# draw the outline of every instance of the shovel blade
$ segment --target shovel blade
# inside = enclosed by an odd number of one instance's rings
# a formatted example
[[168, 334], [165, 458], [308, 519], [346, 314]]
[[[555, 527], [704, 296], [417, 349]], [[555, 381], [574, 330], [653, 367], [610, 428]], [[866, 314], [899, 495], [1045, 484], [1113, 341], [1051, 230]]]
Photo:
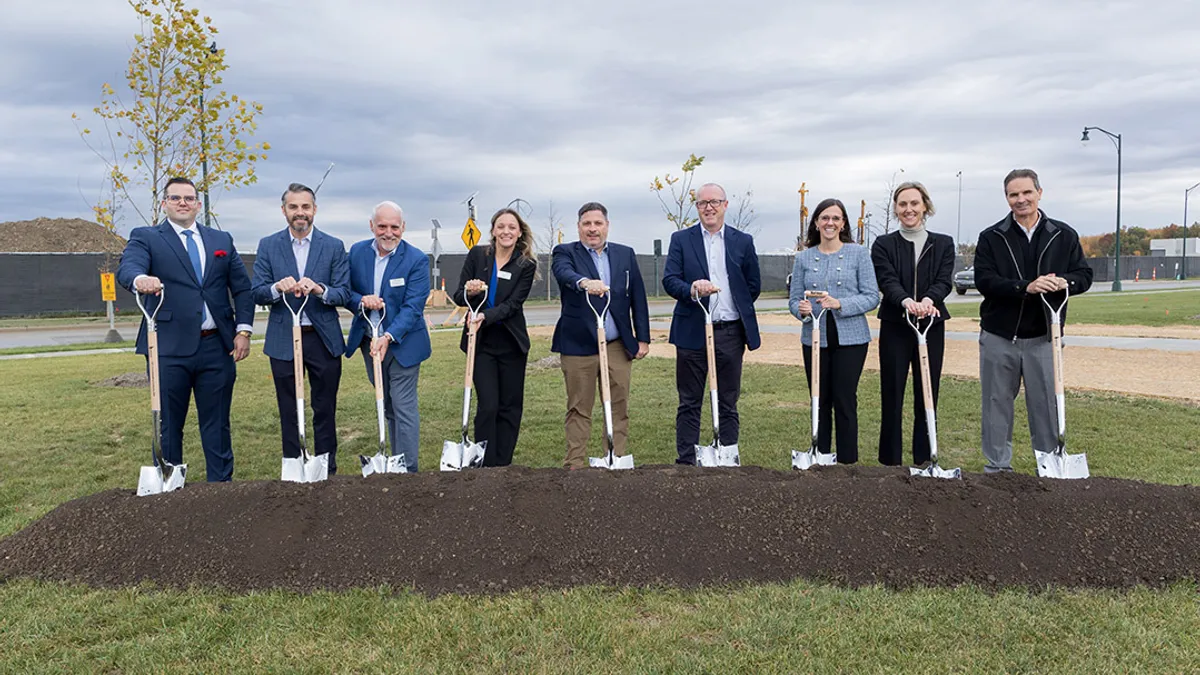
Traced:
[[382, 453], [378, 453], [372, 456], [359, 455], [362, 471], [362, 476], [365, 478], [376, 473], [386, 473], [387, 467], [387, 458]]
[[440, 467], [441, 471], [460, 471], [467, 468], [476, 468], [482, 466], [486, 448], [486, 441], [479, 443], [469, 442], [460, 442], [444, 441]]
[[836, 455], [833, 453], [821, 453], [813, 449], [806, 451], [792, 451], [792, 468], [798, 470], [806, 470], [814, 466], [828, 466], [836, 464]]
[[408, 473], [404, 454], [393, 455], [386, 458], [385, 467], [385, 472], [393, 474]]
[[136, 496], [145, 496], [159, 494], [180, 489], [185, 485], [187, 465], [172, 465], [165, 471], [155, 466], [144, 466], [140, 468], [139, 478]]
[[914, 467], [910, 467], [910, 476], [916, 476], [947, 479], [961, 479], [962, 473], [960, 468], [948, 469], [943, 469], [935, 465], [931, 465], [923, 469]]
[[1066, 479], [1083, 479], [1088, 478], [1090, 474], [1085, 453], [1069, 454], [1062, 450], [1044, 452], [1035, 450], [1035, 458], [1037, 462], [1037, 469], [1039, 477]]
[[633, 456], [628, 454], [623, 456], [612, 455], [611, 460], [608, 454], [601, 457], [589, 457], [589, 467], [594, 468], [602, 468], [612, 470], [627, 470], [635, 468]]
[[309, 483], [324, 481], [328, 478], [328, 454], [323, 454], [315, 456], [292, 458], [282, 458], [281, 480], [288, 482]]
[[740, 456], [738, 446], [734, 445], [718, 445], [696, 446], [696, 465], [703, 467], [733, 467], [740, 466]]

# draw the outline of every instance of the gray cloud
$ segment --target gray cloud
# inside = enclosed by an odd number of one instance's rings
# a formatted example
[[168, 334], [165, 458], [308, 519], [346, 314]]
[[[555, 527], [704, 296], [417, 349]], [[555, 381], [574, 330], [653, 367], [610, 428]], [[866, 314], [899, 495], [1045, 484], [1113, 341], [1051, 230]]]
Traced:
[[[587, 7], [541, 1], [430, 3], [245, 3], [211, 0], [197, 5], [218, 24], [230, 68], [223, 86], [265, 105], [258, 136], [274, 147], [256, 185], [215, 196], [222, 223], [245, 249], [283, 224], [276, 202], [283, 186], [296, 179], [314, 185], [331, 160], [338, 165], [320, 195], [319, 226], [350, 240], [363, 237], [370, 206], [385, 197], [404, 204], [413, 242], [426, 242], [429, 218], [439, 217], [454, 243], [466, 213], [461, 199], [478, 190], [481, 220], [516, 196], [531, 202], [539, 232], [551, 199], [573, 238], [574, 210], [581, 202], [599, 198], [612, 210], [614, 237], [643, 248], [671, 233], [648, 186], [653, 175], [674, 172], [690, 151], [708, 157], [696, 180], [721, 182], [732, 192], [753, 186], [760, 225], [759, 250], [785, 249], [797, 230], [797, 187], [806, 180], [811, 203], [835, 195], [851, 206], [863, 199], [879, 222], [891, 176], [925, 181], [941, 210], [930, 227], [955, 233], [959, 171], [963, 171], [962, 232], [965, 240], [1006, 213], [1000, 182], [1010, 168], [1030, 165], [1043, 175], [1045, 209], [1088, 234], [1110, 230], [1114, 222], [1116, 152], [1101, 134], [1082, 148], [1078, 136], [1085, 124], [1124, 134], [1123, 223], [1156, 227], [1181, 219], [1181, 190], [1200, 179], [1200, 143], [1192, 120], [1200, 100], [1198, 6], [1184, 1], [1137, 4], [1130, 2], [845, 3], [814, 8], [797, 3], [761, 2], [717, 12], [674, 0], [650, 5], [622, 0]], [[77, 138], [69, 114], [95, 106], [100, 83], [119, 77], [137, 24], [125, 5], [51, 0], [9, 11], [0, 44], [0, 219], [89, 215], [85, 198], [99, 183], [102, 167]]]

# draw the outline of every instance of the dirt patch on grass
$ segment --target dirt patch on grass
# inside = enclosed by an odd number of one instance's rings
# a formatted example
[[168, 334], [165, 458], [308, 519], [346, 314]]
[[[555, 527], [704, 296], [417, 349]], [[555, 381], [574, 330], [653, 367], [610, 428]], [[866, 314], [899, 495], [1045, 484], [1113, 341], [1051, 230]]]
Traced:
[[[1200, 357], [1196, 353], [1153, 350], [1129, 350], [1070, 345], [1070, 335], [1103, 334], [1082, 332], [1093, 326], [1070, 326], [1064, 353], [1064, 375], [1068, 389], [1105, 391], [1200, 402]], [[762, 347], [746, 354], [746, 362], [803, 366], [798, 334], [762, 333]], [[978, 341], [947, 339], [943, 370], [944, 375], [975, 379], [979, 378]], [[674, 358], [674, 347], [667, 342], [668, 331], [652, 330], [653, 340], [650, 357]], [[979, 333], [978, 322], [972, 319], [951, 319], [948, 331]], [[762, 325], [791, 325], [797, 322], [789, 315], [759, 315]], [[878, 371], [878, 348], [873, 344], [868, 352], [865, 369]], [[1102, 326], [1099, 329], [1114, 329], [1113, 336], [1132, 337], [1149, 335], [1121, 334], [1115, 329], [1130, 329], [1154, 331], [1167, 329], [1136, 327]], [[1189, 327], [1175, 327], [1176, 336], [1159, 334], [1153, 337], [1177, 337], [1188, 339]], [[530, 328], [531, 335], [552, 334], [552, 327]], [[1191, 337], [1200, 338], [1200, 331]]]
[[1025, 475], [967, 476], [961, 481], [910, 478], [906, 470], [881, 467], [830, 467], [808, 472], [781, 472], [755, 467], [710, 470], [676, 466], [651, 466], [625, 472], [522, 468], [335, 479], [310, 486], [267, 481], [190, 485], [178, 492], [145, 499], [114, 490], [72, 501], [0, 543], [0, 581], [22, 576], [116, 588], [148, 582], [168, 587], [214, 587], [240, 591], [275, 588], [303, 591], [391, 585], [429, 594], [502, 592], [527, 587], [561, 588], [588, 584], [685, 587], [804, 578], [854, 586], [880, 584], [889, 586], [977, 584], [986, 587], [1101, 587], [1160, 586], [1197, 577], [1200, 554], [1200, 489], [1104, 478], [1058, 482]]
[[102, 387], [135, 388], [145, 388], [149, 386], [148, 380], [148, 376], [146, 372], [130, 372], [117, 375], [95, 383], [95, 386]]

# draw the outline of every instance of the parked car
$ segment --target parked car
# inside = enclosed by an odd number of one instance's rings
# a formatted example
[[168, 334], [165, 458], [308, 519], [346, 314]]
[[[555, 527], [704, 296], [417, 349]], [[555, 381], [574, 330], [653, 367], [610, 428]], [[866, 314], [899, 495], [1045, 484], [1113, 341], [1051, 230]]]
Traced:
[[956, 291], [960, 295], [965, 295], [968, 290], [975, 289], [974, 270], [973, 265], [955, 274], [953, 279]]

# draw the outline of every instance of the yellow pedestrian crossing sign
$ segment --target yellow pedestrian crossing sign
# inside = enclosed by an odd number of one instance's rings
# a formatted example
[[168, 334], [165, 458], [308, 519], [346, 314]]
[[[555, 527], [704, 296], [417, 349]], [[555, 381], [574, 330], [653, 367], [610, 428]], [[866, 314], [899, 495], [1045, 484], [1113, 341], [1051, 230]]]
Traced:
[[479, 241], [482, 233], [475, 223], [473, 218], [468, 218], [462, 232], [461, 238], [468, 249], [473, 248]]
[[100, 276], [101, 281], [102, 301], [116, 301], [115, 280], [115, 275], [111, 273], [102, 273]]

